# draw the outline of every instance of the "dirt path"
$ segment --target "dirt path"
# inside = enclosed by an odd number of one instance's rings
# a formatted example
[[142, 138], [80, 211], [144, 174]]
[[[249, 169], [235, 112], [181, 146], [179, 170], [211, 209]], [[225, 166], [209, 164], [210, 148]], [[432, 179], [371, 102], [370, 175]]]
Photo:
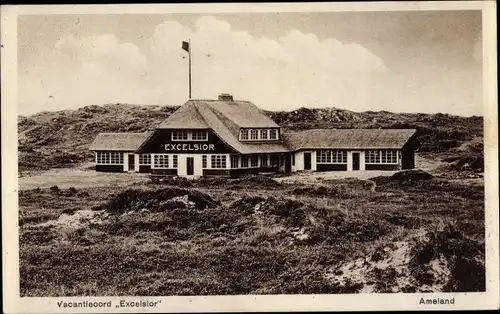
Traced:
[[334, 171], [329, 172], [300, 172], [294, 173], [290, 176], [274, 178], [279, 182], [284, 183], [291, 183], [308, 184], [321, 183], [321, 180], [328, 180], [341, 179], [354, 178], [362, 180], [367, 180], [374, 177], [379, 176], [390, 176], [396, 173], [398, 171]]

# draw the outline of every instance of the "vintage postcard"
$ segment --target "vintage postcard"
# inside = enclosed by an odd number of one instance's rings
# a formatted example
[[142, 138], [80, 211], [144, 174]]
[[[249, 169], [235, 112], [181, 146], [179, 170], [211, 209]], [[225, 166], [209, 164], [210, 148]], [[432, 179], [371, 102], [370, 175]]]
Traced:
[[497, 110], [496, 5], [494, 1], [314, 3], [34, 6], [2, 6], [1, 11], [3, 303], [5, 313], [215, 312], [499, 309], [498, 115]]

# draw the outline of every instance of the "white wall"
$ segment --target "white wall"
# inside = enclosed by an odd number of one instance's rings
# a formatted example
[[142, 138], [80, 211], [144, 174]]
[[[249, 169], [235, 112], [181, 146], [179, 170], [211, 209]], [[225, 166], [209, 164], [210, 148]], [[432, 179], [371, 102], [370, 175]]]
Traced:
[[316, 171], [317, 169], [317, 162], [316, 164], [317, 158], [317, 152], [315, 151], [311, 151], [311, 169], [312, 171]]
[[292, 166], [292, 171], [299, 171], [304, 169], [304, 161], [303, 152], [301, 151], [295, 153], [295, 166]]
[[292, 172], [305, 170], [304, 169], [304, 153], [311, 153], [311, 168], [312, 172], [317, 170], [316, 157], [316, 151], [298, 151], [300, 152], [295, 152], [295, 166], [292, 165]]
[[140, 171], [139, 158], [140, 155], [139, 154], [135, 154], [134, 159], [134, 171], [138, 172]]

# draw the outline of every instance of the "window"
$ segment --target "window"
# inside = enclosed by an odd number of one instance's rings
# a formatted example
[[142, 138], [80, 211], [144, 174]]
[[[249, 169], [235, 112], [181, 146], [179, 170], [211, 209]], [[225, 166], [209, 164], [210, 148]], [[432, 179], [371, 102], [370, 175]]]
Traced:
[[211, 155], [211, 168], [219, 169], [223, 169], [226, 168], [226, 155]]
[[278, 139], [278, 134], [277, 129], [270, 129], [269, 132], [269, 139], [274, 140]]
[[231, 168], [238, 168], [238, 156], [231, 156]]
[[97, 152], [97, 164], [123, 164], [124, 160], [124, 154], [121, 152]]
[[240, 130], [240, 139], [242, 140], [246, 140], [250, 139], [248, 137], [248, 130], [244, 129], [242, 130]]
[[268, 165], [268, 156], [270, 155], [262, 155], [261, 158], [261, 166], [263, 167], [267, 167]]
[[178, 166], [178, 155], [173, 155], [173, 161], [172, 165], [173, 163], [173, 168], [175, 168], [175, 170]]
[[241, 161], [241, 167], [243, 168], [247, 168], [249, 165], [249, 156], [241, 156], [242, 160]]
[[277, 140], [278, 138], [278, 129], [241, 129], [240, 132], [240, 141], [255, 140]]
[[139, 157], [139, 164], [142, 165], [151, 165], [151, 155], [149, 154], [140, 154]]
[[[331, 155], [327, 154], [330, 152], [328, 151], [317, 151], [316, 158], [317, 159], [316, 162], [319, 163], [327, 163], [331, 162]], [[328, 160], [328, 157], [330, 157], [330, 160]]]
[[273, 167], [277, 167], [278, 165], [279, 156], [277, 155], [271, 155], [271, 166]]
[[184, 141], [188, 140], [188, 132], [186, 131], [173, 131], [172, 134], [172, 140], [175, 141]]
[[347, 163], [347, 153], [346, 151], [334, 150], [320, 150], [322, 151], [317, 151], [316, 159], [317, 163], [340, 164]]
[[250, 139], [253, 140], [258, 140], [258, 132], [259, 134], [258, 130], [252, 129], [254, 130], [250, 130]]
[[264, 129], [260, 130], [260, 139], [265, 140], [269, 139], [268, 138], [268, 131], [267, 129]]
[[383, 150], [377, 151], [379, 150], [375, 151], [367, 151], [365, 154], [365, 163], [374, 164], [396, 164], [398, 161], [398, 155], [397, 157], [398, 152], [395, 150]]
[[295, 166], [295, 155], [293, 152], [291, 155], [291, 160], [292, 166]]
[[208, 168], [207, 165], [208, 167], [207, 162], [207, 155], [202, 155], [202, 168], [204, 169]]
[[168, 168], [169, 166], [169, 155], [163, 155], [159, 154], [161, 155], [154, 155], [154, 168]]
[[397, 151], [391, 150], [384, 150], [382, 151], [381, 152], [381, 162], [384, 163], [397, 163]]
[[208, 139], [208, 135], [206, 131], [193, 131], [191, 135], [192, 135], [192, 140], [195, 141], [206, 141]]
[[258, 167], [258, 157], [256, 156], [251, 156], [251, 165], [249, 166], [254, 167]]
[[366, 151], [365, 154], [365, 163], [379, 163], [380, 161], [380, 156], [379, 151]]

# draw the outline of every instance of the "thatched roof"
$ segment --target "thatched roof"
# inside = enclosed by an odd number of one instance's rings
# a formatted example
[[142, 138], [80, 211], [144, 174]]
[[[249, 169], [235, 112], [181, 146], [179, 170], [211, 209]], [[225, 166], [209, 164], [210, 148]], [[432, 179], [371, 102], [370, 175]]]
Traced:
[[94, 151], [133, 151], [137, 150], [144, 141], [149, 137], [150, 133], [99, 133], [90, 146], [89, 150]]
[[180, 129], [184, 128], [195, 129], [206, 129], [210, 127], [205, 120], [201, 115], [198, 110], [196, 105], [193, 101], [189, 101], [182, 106], [173, 113], [164, 121], [156, 128], [161, 129]]
[[206, 121], [207, 117], [202, 112], [208, 109], [215, 114], [223, 116], [236, 125], [241, 128], [278, 128], [279, 126], [254, 104], [248, 101], [244, 101], [236, 100], [232, 101], [210, 100], [189, 100], [157, 127], [160, 128], [177, 128], [181, 127], [188, 128], [210, 128], [210, 121]]
[[219, 138], [228, 145], [237, 151], [243, 154], [281, 152], [287, 152], [288, 148], [284, 146], [280, 140], [273, 143], [244, 143], [239, 141], [239, 134], [240, 128], [279, 128], [279, 126], [254, 104], [248, 101], [242, 101], [200, 100], [189, 100], [180, 108], [159, 125], [157, 129], [212, 129]]
[[291, 150], [308, 149], [375, 149], [397, 149], [402, 148], [411, 137], [415, 134], [416, 130], [412, 129], [316, 129], [284, 134], [285, 143]]

